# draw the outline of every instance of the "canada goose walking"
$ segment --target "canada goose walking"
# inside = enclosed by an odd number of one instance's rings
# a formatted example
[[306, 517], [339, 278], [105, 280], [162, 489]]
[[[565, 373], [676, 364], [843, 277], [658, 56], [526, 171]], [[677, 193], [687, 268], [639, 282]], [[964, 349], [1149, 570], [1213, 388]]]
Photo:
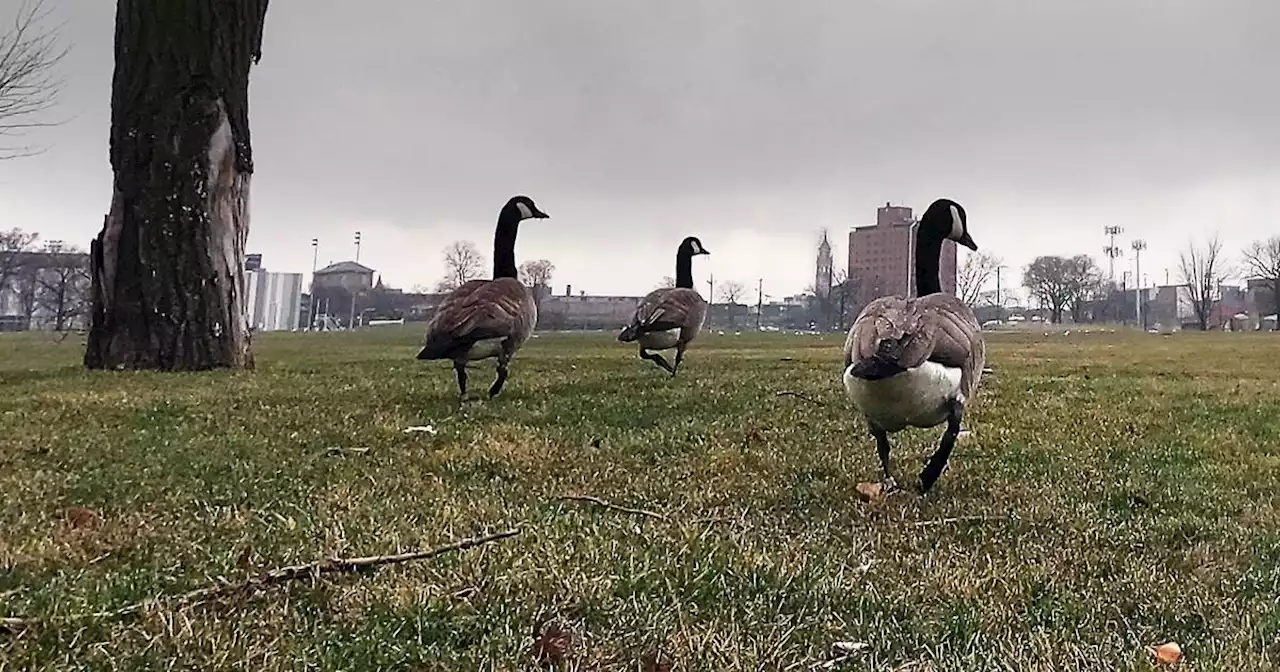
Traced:
[[968, 233], [965, 209], [953, 201], [941, 198], [930, 205], [916, 227], [914, 268], [918, 298], [884, 297], [869, 303], [857, 317], [845, 340], [843, 381], [848, 397], [865, 418], [876, 441], [886, 493], [896, 487], [891, 474], [889, 434], [910, 427], [926, 428], [948, 423], [939, 446], [921, 473], [921, 495], [929, 490], [946, 467], [961, 426], [965, 406], [976, 392], [985, 362], [985, 348], [980, 326], [971, 309], [963, 301], [940, 290], [939, 263], [943, 241], [949, 239], [976, 251], [977, 246]]
[[416, 358], [420, 360], [452, 359], [456, 374], [460, 400], [466, 397], [467, 385], [466, 362], [497, 357], [497, 378], [488, 391], [491, 398], [500, 392], [508, 376], [510, 362], [515, 353], [530, 336], [537, 322], [537, 309], [532, 293], [519, 281], [514, 249], [519, 223], [525, 219], [549, 217], [526, 196], [518, 195], [509, 200], [499, 213], [494, 240], [493, 280], [470, 280], [453, 290], [441, 303], [426, 328], [426, 343]]
[[[693, 256], [709, 254], [697, 237], [684, 238], [676, 252], [676, 287], [658, 289], [651, 292], [639, 302], [630, 324], [617, 336], [620, 342], [639, 342], [639, 357], [654, 362], [674, 376], [680, 367], [687, 345], [700, 333], [707, 311], [707, 303], [693, 287], [692, 260]], [[662, 355], [649, 350], [665, 350], [676, 348], [674, 367]]]

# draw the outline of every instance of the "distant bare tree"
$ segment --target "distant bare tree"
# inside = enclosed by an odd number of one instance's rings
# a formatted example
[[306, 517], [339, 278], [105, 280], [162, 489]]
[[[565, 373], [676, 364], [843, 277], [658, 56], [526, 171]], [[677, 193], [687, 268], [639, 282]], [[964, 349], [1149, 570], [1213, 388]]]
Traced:
[[733, 305], [739, 304], [739, 300], [745, 296], [745, 285], [737, 281], [730, 280], [721, 283], [720, 290], [720, 295], [723, 302]]
[[730, 328], [736, 328], [737, 310], [736, 306], [740, 305], [740, 300], [746, 296], [746, 289], [744, 284], [740, 282], [732, 280], [728, 280], [718, 284], [718, 288], [721, 300], [727, 307]]
[[90, 276], [87, 257], [80, 251], [73, 249], [65, 249], [51, 255], [41, 266], [35, 277], [36, 287], [35, 303], [52, 322], [53, 329], [60, 332], [75, 326], [77, 320], [87, 314], [90, 285]]
[[40, 117], [55, 105], [62, 83], [55, 75], [56, 66], [67, 53], [65, 48], [60, 47], [55, 29], [41, 30], [39, 24], [49, 15], [44, 0], [23, 0], [12, 23], [5, 32], [0, 33], [0, 160], [35, 154], [38, 150], [29, 145], [11, 146], [5, 142], [7, 138], [20, 137], [30, 130], [55, 124]]
[[1207, 331], [1217, 297], [1217, 286], [1226, 274], [1221, 256], [1222, 242], [1216, 234], [1202, 246], [1197, 244], [1194, 240], [1189, 242], [1187, 248], [1180, 253], [1179, 266], [1180, 280], [1187, 289], [1191, 305], [1201, 330]]
[[446, 275], [436, 286], [437, 292], [447, 292], [457, 288], [468, 281], [481, 277], [485, 263], [485, 258], [474, 242], [468, 241], [456, 241], [445, 249], [444, 260]]
[[956, 296], [967, 304], [975, 305], [986, 286], [997, 271], [1002, 262], [998, 257], [986, 252], [971, 252], [966, 255], [964, 260], [957, 271], [956, 282]]
[[[1242, 258], [1246, 278], [1257, 281], [1270, 292], [1273, 304], [1270, 309], [1280, 316], [1280, 236], [1274, 236], [1265, 240], [1254, 241], [1244, 252]], [[1278, 318], [1275, 329], [1280, 331], [1280, 318]]]
[[663, 289], [668, 288], [675, 287], [676, 282], [673, 276], [663, 276], [655, 288], [656, 289]]
[[520, 281], [532, 291], [536, 305], [540, 307], [543, 298], [551, 293], [551, 282], [555, 269], [554, 264], [545, 258], [522, 263], [519, 269]]
[[1083, 302], [1093, 296], [1100, 282], [1100, 271], [1093, 259], [1087, 255], [1079, 255], [1070, 258], [1051, 255], [1038, 257], [1024, 270], [1023, 283], [1032, 297], [1050, 311], [1052, 323], [1061, 323], [1064, 313], [1069, 309], [1075, 321], [1083, 318]]
[[10, 282], [14, 280], [22, 265], [25, 253], [30, 251], [39, 234], [25, 232], [17, 227], [8, 231], [0, 230], [0, 290], [8, 286]]

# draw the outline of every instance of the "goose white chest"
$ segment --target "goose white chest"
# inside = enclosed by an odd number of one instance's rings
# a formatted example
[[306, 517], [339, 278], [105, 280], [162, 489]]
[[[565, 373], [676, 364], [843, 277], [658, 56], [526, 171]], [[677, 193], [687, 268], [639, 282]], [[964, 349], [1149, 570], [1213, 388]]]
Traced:
[[499, 356], [502, 351], [505, 338], [501, 337], [497, 338], [484, 339], [476, 342], [468, 349], [466, 358], [470, 361], [476, 361]]
[[843, 380], [847, 395], [857, 409], [875, 424], [889, 432], [895, 432], [908, 427], [934, 427], [947, 419], [947, 403], [953, 399], [964, 401], [960, 388], [962, 373], [961, 369], [927, 361], [922, 365], [885, 379], [872, 381], [851, 376], [852, 364], [844, 371]]

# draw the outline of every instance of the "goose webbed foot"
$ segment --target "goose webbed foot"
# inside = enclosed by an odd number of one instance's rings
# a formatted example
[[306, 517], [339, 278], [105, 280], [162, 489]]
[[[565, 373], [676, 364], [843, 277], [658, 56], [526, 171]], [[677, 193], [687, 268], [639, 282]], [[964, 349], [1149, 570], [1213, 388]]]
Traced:
[[947, 428], [941, 439], [939, 447], [931, 457], [920, 475], [921, 495], [927, 493], [939, 478], [946, 468], [957, 438], [960, 432], [964, 411], [964, 403], [958, 400], [949, 401]]

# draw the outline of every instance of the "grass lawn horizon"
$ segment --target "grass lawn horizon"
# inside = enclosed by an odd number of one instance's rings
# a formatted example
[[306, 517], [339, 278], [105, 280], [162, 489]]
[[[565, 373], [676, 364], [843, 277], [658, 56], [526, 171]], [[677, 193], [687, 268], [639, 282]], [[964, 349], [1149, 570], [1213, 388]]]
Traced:
[[[472, 365], [473, 403], [454, 413], [455, 383], [448, 363], [415, 361], [419, 325], [340, 334], [263, 334], [255, 337], [256, 371], [179, 374], [83, 371], [80, 337], [57, 343], [42, 334], [0, 334], [0, 615], [45, 617], [50, 622], [0, 636], [0, 669], [528, 670], [551, 658], [563, 670], [801, 670], [843, 655], [829, 670], [1153, 670], [1147, 646], [1176, 640], [1187, 657], [1180, 670], [1274, 670], [1280, 657], [1280, 341], [1275, 334], [989, 333], [986, 375], [947, 470], [929, 495], [901, 494], [873, 504], [858, 499], [857, 483], [879, 479], [874, 443], [844, 397], [839, 380], [843, 335], [709, 334], [694, 343], [674, 380], [608, 333], [539, 334], [517, 356], [502, 395], [483, 399], [495, 369], [491, 361]], [[515, 528], [518, 536], [372, 572], [327, 575], [186, 605], [167, 603], [131, 615], [62, 620], [329, 558], [394, 554]], [[940, 428], [893, 435], [898, 482], [911, 486], [942, 432]], [[837, 642], [866, 644], [834, 655]], [[786, 389], [823, 402], [776, 395]]]

